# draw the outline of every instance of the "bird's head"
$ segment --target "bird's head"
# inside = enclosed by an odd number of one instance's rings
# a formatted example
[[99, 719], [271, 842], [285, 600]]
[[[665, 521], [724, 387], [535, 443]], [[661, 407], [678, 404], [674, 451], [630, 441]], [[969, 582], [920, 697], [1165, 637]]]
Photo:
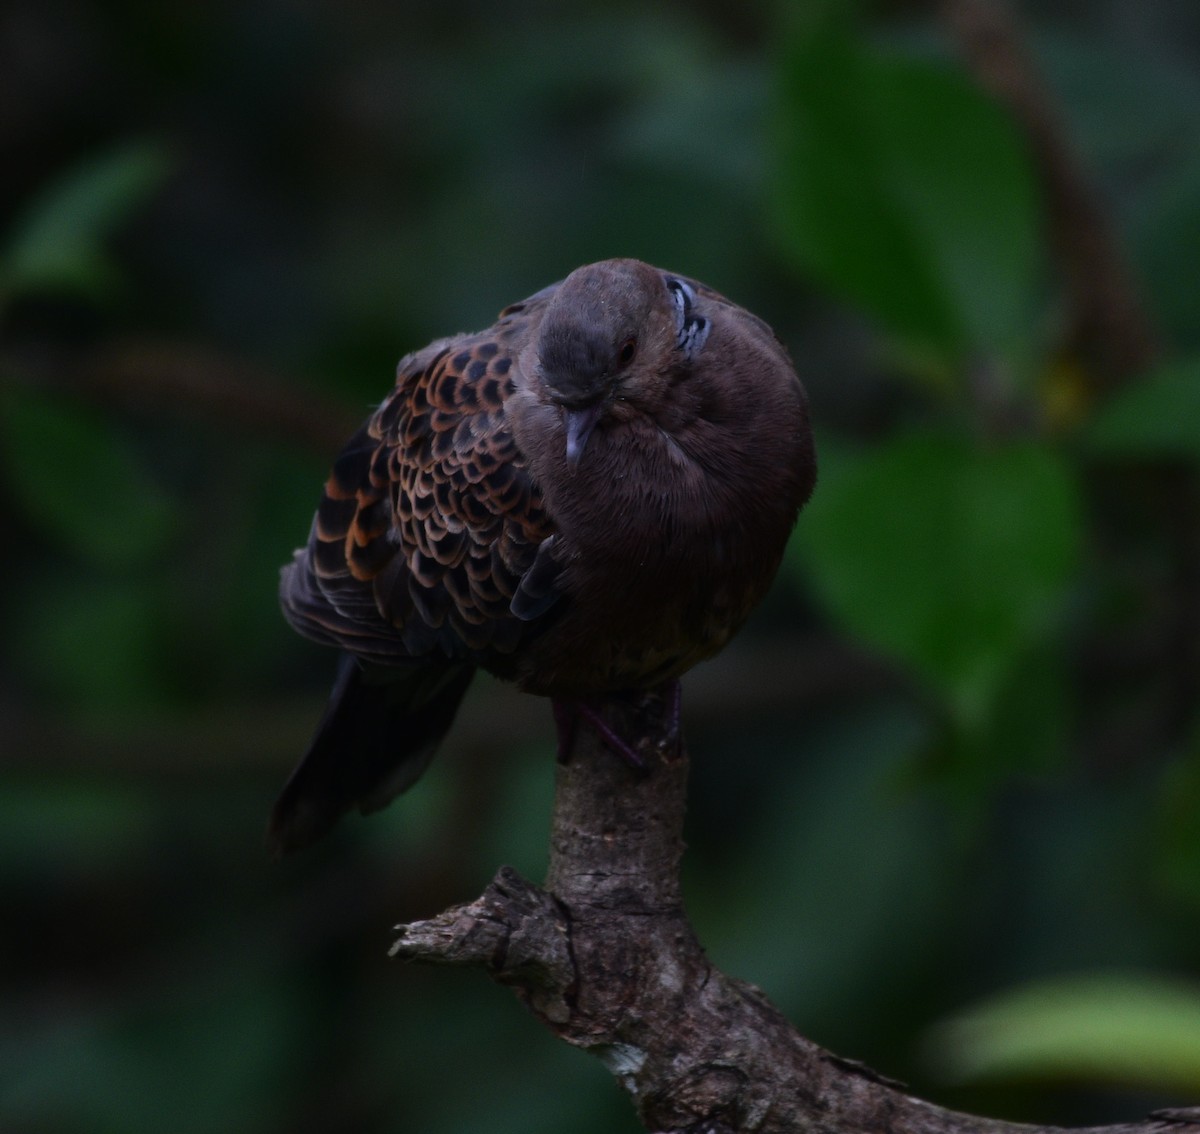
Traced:
[[689, 313], [693, 289], [640, 261], [624, 259], [604, 261], [578, 268], [558, 287], [547, 308], [540, 327], [536, 349], [539, 376], [547, 398], [561, 408], [566, 438], [566, 455], [569, 462], [577, 465], [597, 424], [608, 415], [620, 419], [637, 412], [653, 415], [666, 396], [672, 374], [688, 361], [690, 347], [700, 345], [685, 332], [697, 322]]

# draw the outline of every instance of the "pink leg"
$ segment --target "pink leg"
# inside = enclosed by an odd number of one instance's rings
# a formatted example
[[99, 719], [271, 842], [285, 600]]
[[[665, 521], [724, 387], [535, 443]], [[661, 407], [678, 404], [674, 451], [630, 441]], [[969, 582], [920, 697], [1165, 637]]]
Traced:
[[578, 706], [578, 714], [588, 721], [608, 747], [632, 767], [643, 772], [647, 770], [647, 764], [640, 754], [620, 737], [606, 722], [598, 712], [582, 701]]
[[[552, 704], [557, 734], [557, 761], [564, 764], [570, 757], [576, 737], [580, 718], [586, 720], [610, 749], [630, 766], [641, 771], [647, 770], [647, 763], [640, 753], [611, 728], [596, 708], [583, 701], [566, 701], [555, 699]], [[682, 691], [680, 681], [676, 680], [663, 687], [662, 694], [666, 710], [666, 737], [672, 747], [677, 747], [681, 733]]]

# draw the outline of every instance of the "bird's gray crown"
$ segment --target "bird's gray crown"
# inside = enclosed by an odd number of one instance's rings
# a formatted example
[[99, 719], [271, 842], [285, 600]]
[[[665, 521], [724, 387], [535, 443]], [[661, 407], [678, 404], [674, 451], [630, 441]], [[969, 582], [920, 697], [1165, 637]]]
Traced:
[[573, 320], [557, 320], [542, 332], [539, 354], [544, 379], [562, 402], [570, 404], [589, 402], [600, 396], [615, 369], [616, 351], [606, 328]]
[[560, 285], [548, 307], [539, 333], [538, 356], [544, 380], [558, 400], [566, 404], [586, 404], [603, 396], [615, 375], [627, 364], [621, 353], [630, 341], [636, 343], [646, 321], [646, 311], [654, 296], [648, 294], [644, 278], [622, 261], [608, 261], [577, 270]]

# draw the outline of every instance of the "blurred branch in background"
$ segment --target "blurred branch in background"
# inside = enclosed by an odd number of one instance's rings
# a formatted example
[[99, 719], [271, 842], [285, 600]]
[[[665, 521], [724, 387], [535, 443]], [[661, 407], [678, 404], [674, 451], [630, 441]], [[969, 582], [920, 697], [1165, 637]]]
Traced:
[[[16, 772], [75, 771], [143, 782], [189, 780], [219, 776], [279, 776], [287, 772], [310, 737], [313, 699], [292, 698], [275, 703], [262, 701], [206, 709], [189, 721], [171, 718], [156, 723], [140, 718], [114, 722], [70, 722], [14, 701], [0, 700], [0, 731], [6, 738], [5, 769]], [[903, 672], [840, 641], [786, 637], [750, 651], [734, 648], [696, 670], [689, 680], [688, 723], [703, 732], [746, 714], [790, 718], [868, 691], [902, 691], [910, 686]], [[482, 682], [466, 703], [447, 745], [448, 751], [507, 750], [548, 741], [549, 706], [494, 682]], [[162, 758], [166, 748], [173, 753], [169, 762]]]
[[1127, 255], [1121, 247], [1112, 221], [1065, 128], [1062, 116], [1037, 67], [1010, 6], [993, 0], [942, 0], [941, 13], [977, 80], [1007, 107], [1028, 139], [1047, 212], [1047, 233], [1063, 279], [1067, 302], [1066, 351], [1079, 357], [1097, 393], [1105, 393], [1147, 370], [1158, 354], [1155, 334]]
[[[1007, 105], [1029, 141], [1047, 210], [1048, 235], [1063, 280], [1068, 316], [1064, 347], [1067, 368], [1075, 358], [1090, 401], [1099, 401], [1128, 383], [1148, 378], [1161, 353], [1142, 291], [1108, 211], [1066, 131], [1062, 115], [1037, 68], [1010, 7], [992, 0], [945, 0], [941, 12], [981, 84]], [[1168, 584], [1172, 608], [1148, 637], [1169, 643], [1166, 654], [1155, 652], [1148, 661], [1176, 675], [1165, 718], [1179, 735], [1187, 735], [1200, 719], [1200, 491], [1195, 467], [1171, 458], [1155, 467], [1132, 469], [1124, 462], [1111, 463], [1100, 456], [1091, 466], [1094, 497], [1152, 511], [1170, 544], [1177, 571]], [[1107, 652], [1111, 670], [1136, 672], [1138, 645], [1126, 638], [1117, 643], [1092, 640], [1084, 650], [1083, 665], [1094, 666]], [[1162, 739], [1143, 735], [1116, 737], [1108, 733], [1087, 740], [1101, 766], [1119, 758], [1111, 748], [1139, 751]]]
[[[1096, 404], [1127, 383], [1147, 379], [1161, 351], [1143, 293], [1109, 212], [1065, 127], [1063, 117], [1037, 66], [1011, 7], [996, 0], [945, 0], [940, 12], [980, 84], [1008, 108], [1028, 139], [1046, 210], [1047, 233], [1062, 280], [1068, 316], [1058, 383], [1070, 387], [1078, 375], [1085, 388], [1058, 400], [1073, 415], [1081, 414], [1080, 397]], [[1128, 501], [1130, 480], [1134, 481], [1135, 506], [1154, 511], [1179, 568], [1170, 583], [1171, 609], [1162, 616], [1166, 622], [1142, 637], [1169, 643], [1166, 657], [1159, 651], [1147, 659], [1152, 667], [1166, 666], [1176, 677], [1165, 716], [1172, 728], [1185, 736], [1200, 719], [1200, 487], [1195, 468], [1172, 458], [1154, 468], [1131, 469], [1127, 463], [1110, 464], [1101, 456], [1091, 461], [1092, 493], [1095, 500]], [[1099, 659], [1108, 654], [1109, 670], [1137, 672], [1138, 644], [1125, 638], [1118, 642], [1093, 640], [1084, 649], [1081, 663], [1097, 672]], [[1086, 742], [1100, 765], [1111, 765], [1120, 750], [1139, 751], [1162, 738], [1116, 735], [1106, 728]]]
[[317, 456], [328, 456], [357, 426], [361, 416], [335, 398], [305, 390], [294, 380], [200, 344], [137, 340], [107, 342], [95, 352], [54, 357], [0, 357], [0, 371], [27, 386], [73, 396], [115, 411], [201, 422], [251, 435], [263, 441], [307, 447]]

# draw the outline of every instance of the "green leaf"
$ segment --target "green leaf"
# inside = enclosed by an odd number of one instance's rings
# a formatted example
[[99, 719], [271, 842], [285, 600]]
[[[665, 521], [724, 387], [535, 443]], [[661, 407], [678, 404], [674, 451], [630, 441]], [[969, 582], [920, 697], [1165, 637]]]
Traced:
[[104, 718], [130, 708], [143, 706], [163, 696], [162, 652], [159, 647], [166, 604], [157, 588], [146, 585], [146, 579], [91, 574], [83, 578], [66, 570], [43, 571], [36, 583], [27, 583], [10, 617], [11, 626], [6, 644], [27, 675], [32, 686], [63, 709], [86, 708]]
[[1200, 907], [1200, 729], [1198, 729], [1187, 754], [1166, 769], [1160, 782], [1154, 848], [1157, 881], [1176, 900], [1185, 902], [1194, 909]]
[[930, 1054], [948, 1078], [959, 1081], [1001, 1077], [1032, 1079], [1083, 1079], [1194, 1093], [1200, 1089], [1200, 986], [1151, 975], [1131, 974], [1074, 977], [1027, 986], [997, 997], [939, 1026], [931, 1035]]
[[823, 286], [863, 308], [908, 348], [949, 366], [979, 351], [1012, 358], [1027, 343], [1038, 263], [1036, 196], [1028, 160], [1013, 124], [963, 74], [936, 63], [867, 48], [841, 28], [827, 22], [789, 42], [782, 61], [777, 134], [776, 218], [785, 249]]
[[117, 272], [103, 246], [104, 240], [160, 186], [169, 169], [169, 159], [161, 146], [143, 142], [127, 144], [109, 154], [76, 167], [48, 186], [18, 220], [0, 263], [0, 287], [4, 292], [69, 291], [100, 299], [117, 281]]
[[1134, 236], [1134, 247], [1145, 284], [1166, 337], [1193, 350], [1200, 346], [1200, 305], [1197, 301], [1196, 266], [1200, 253], [1200, 160], [1199, 156], [1154, 197]]
[[1085, 437], [1088, 447], [1094, 452], [1123, 456], [1200, 458], [1200, 358], [1194, 358], [1166, 366], [1138, 382], [1122, 389], [1100, 408]]
[[995, 784], [997, 777], [1011, 777], [1016, 774], [1037, 775], [1058, 768], [1069, 751], [1069, 713], [1071, 702], [1066, 661], [1059, 643], [1036, 642], [1016, 654], [997, 685], [990, 713], [967, 735], [958, 739], [971, 750], [966, 755], [977, 764], [976, 775], [981, 791], [987, 793]]
[[162, 548], [175, 527], [172, 501], [146, 471], [110, 421], [97, 414], [29, 391], [13, 388], [0, 400], [0, 461], [8, 487], [32, 523], [69, 548], [102, 565], [118, 570], [146, 558]]
[[1057, 454], [1029, 442], [979, 449], [963, 439], [937, 435], [909, 435], [827, 470], [800, 526], [804, 568], [833, 612], [853, 634], [906, 662], [950, 697], [961, 722], [974, 723], [987, 711], [1014, 660], [1044, 632], [1064, 598], [1077, 557], [1082, 523], [1073, 478]]

